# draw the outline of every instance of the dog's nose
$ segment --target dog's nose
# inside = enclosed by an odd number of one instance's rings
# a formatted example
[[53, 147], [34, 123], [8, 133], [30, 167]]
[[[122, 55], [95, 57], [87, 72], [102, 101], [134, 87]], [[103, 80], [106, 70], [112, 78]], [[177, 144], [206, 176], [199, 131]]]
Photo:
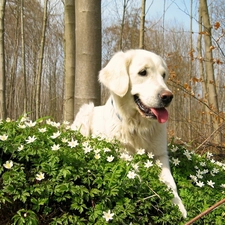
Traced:
[[173, 96], [172, 92], [168, 91], [163, 91], [160, 95], [160, 97], [162, 101], [165, 105], [167, 105], [172, 101], [173, 97]]

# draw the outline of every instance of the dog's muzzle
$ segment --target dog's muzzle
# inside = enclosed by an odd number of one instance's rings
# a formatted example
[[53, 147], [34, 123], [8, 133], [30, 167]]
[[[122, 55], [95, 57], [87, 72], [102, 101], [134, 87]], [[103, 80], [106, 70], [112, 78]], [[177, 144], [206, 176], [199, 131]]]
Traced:
[[144, 104], [141, 100], [138, 95], [134, 95], [134, 100], [138, 107], [140, 114], [145, 117], [150, 118], [157, 119], [159, 123], [163, 123], [167, 121], [168, 119], [168, 113], [166, 109], [164, 108], [167, 107], [169, 105], [173, 98], [173, 94], [169, 91], [163, 91], [159, 96], [161, 103], [162, 107], [156, 108], [149, 107]]

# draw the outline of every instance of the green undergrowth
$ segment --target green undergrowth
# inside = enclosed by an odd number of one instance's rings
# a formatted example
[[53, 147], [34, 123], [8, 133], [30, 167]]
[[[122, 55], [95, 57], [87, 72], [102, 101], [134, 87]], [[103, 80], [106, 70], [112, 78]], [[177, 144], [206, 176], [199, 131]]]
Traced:
[[[118, 141], [108, 141], [100, 137], [84, 137], [77, 131], [72, 131], [66, 122], [61, 124], [43, 118], [33, 122], [25, 116], [16, 121], [7, 120], [0, 122], [0, 224], [38, 224], [42, 225], [49, 224], [53, 225], [60, 224], [97, 225], [112, 224], [116, 225], [169, 224], [183, 224], [220, 200], [224, 198], [225, 182], [225, 164], [213, 161], [212, 155], [208, 153], [202, 156], [192, 153], [181, 146], [170, 143], [168, 147], [171, 161], [171, 169], [179, 190], [180, 195], [188, 212], [188, 218], [184, 219], [176, 206], [172, 204], [173, 195], [159, 178], [161, 163], [154, 159], [154, 155], [146, 153], [144, 149], [138, 149], [134, 156], [120, 150]], [[225, 206], [222, 205], [194, 223], [196, 224], [225, 224]]]

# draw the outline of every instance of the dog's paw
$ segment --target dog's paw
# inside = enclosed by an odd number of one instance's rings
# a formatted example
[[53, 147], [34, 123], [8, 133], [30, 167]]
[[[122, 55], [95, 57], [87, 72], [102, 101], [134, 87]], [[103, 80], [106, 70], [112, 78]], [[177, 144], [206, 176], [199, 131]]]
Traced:
[[177, 197], [174, 197], [172, 201], [173, 201], [173, 203], [177, 205], [179, 208], [179, 209], [185, 219], [187, 216], [187, 212], [179, 196], [175, 196]]

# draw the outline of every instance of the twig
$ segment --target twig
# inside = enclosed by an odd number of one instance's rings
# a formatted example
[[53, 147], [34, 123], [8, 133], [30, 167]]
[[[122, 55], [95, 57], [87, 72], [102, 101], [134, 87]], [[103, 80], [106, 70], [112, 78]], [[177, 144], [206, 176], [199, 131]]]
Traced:
[[225, 198], [223, 199], [212, 206], [203, 212], [199, 214], [199, 215], [192, 219], [188, 222], [184, 225], [190, 225], [192, 224], [199, 219], [205, 215], [209, 213], [214, 209], [221, 205], [221, 204], [225, 203]]
[[223, 122], [221, 125], [208, 136], [196, 149], [197, 150], [203, 145], [216, 133], [225, 123]]

